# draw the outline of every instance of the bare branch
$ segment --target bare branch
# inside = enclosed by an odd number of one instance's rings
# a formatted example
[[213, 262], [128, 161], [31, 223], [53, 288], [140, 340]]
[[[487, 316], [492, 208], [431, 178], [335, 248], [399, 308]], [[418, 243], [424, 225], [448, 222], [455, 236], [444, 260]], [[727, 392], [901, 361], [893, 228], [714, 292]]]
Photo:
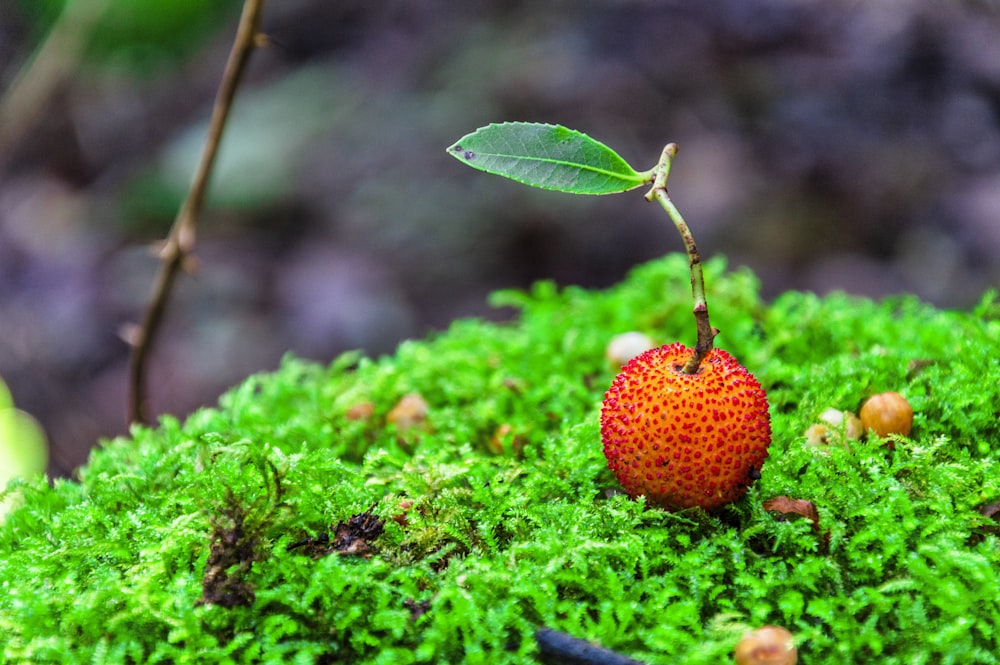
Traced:
[[202, 154], [189, 191], [177, 215], [160, 255], [161, 262], [151, 299], [147, 306], [142, 324], [138, 329], [129, 364], [129, 393], [128, 416], [130, 423], [143, 423], [148, 421], [148, 401], [146, 389], [147, 364], [166, 309], [175, 279], [188, 261], [195, 244], [197, 221], [202, 209], [210, 177], [223, 132], [236, 91], [250, 54], [262, 41], [258, 35], [264, 0], [245, 0], [239, 25], [215, 101]]

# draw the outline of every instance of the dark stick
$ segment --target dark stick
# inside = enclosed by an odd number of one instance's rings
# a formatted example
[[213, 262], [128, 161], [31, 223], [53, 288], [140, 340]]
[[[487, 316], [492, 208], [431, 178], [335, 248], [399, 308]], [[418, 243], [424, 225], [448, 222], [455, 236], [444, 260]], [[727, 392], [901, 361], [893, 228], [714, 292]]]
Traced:
[[129, 392], [128, 415], [129, 423], [145, 423], [148, 419], [148, 401], [146, 389], [147, 364], [178, 272], [185, 267], [194, 248], [196, 224], [202, 209], [209, 180], [222, 135], [239, 82], [250, 54], [260, 40], [258, 31], [264, 0], [245, 0], [239, 25], [215, 101], [201, 158], [187, 196], [178, 213], [160, 254], [161, 263], [151, 299], [146, 309], [143, 321], [130, 341], [132, 348], [129, 365]]
[[584, 640], [547, 628], [540, 628], [535, 635], [543, 663], [554, 665], [643, 665], [645, 664], [609, 650], [595, 646]]

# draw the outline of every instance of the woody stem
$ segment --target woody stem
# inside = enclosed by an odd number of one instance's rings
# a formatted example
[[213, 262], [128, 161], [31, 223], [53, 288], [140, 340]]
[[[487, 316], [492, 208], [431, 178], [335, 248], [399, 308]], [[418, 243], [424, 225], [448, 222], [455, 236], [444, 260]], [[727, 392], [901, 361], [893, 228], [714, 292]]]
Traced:
[[129, 363], [128, 419], [130, 423], [143, 423], [147, 421], [149, 408], [146, 383], [148, 363], [165, 314], [169, 298], [179, 272], [191, 265], [196, 233], [196, 226], [203, 206], [222, 136], [237, 89], [252, 51], [266, 42], [259, 30], [265, 0], [245, 0], [235, 39], [228, 58], [209, 122], [208, 134], [193, 181], [160, 253], [161, 262], [152, 297], [146, 308], [142, 323], [130, 337], [132, 347]]
[[666, 184], [672, 162], [677, 153], [678, 148], [675, 143], [670, 143], [664, 148], [659, 162], [655, 169], [652, 187], [645, 196], [647, 201], [656, 200], [667, 213], [680, 234], [688, 256], [693, 300], [693, 313], [696, 319], [697, 339], [693, 354], [682, 369], [687, 375], [696, 373], [704, 357], [713, 349], [714, 337], [720, 332], [711, 326], [705, 294], [704, 281], [700, 255], [692, 235], [683, 217], [670, 198], [668, 193]]

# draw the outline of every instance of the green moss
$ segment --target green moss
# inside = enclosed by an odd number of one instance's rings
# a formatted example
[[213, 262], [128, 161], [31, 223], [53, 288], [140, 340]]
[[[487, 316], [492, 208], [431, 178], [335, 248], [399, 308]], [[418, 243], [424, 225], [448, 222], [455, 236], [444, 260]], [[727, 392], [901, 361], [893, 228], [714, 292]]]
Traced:
[[[605, 345], [614, 334], [638, 329], [663, 342], [694, 342], [686, 261], [675, 255], [636, 269], [626, 282], [603, 293], [539, 284], [529, 293], [501, 292], [494, 301], [523, 311], [516, 325], [461, 321], [429, 340], [403, 343], [392, 357], [371, 359], [348, 355], [325, 368], [288, 357], [276, 373], [252, 377], [182, 424], [170, 418], [96, 450], [76, 482], [21, 481], [9, 489], [25, 499], [0, 528], [0, 652], [5, 663], [536, 662], [533, 630], [542, 624], [654, 663], [724, 663], [745, 628], [775, 622], [794, 631], [804, 663], [997, 663], [999, 527], [981, 506], [999, 500], [1000, 323], [993, 294], [971, 313], [941, 312], [905, 297], [877, 303], [858, 298], [787, 293], [768, 306], [760, 301], [754, 277], [746, 272], [727, 273], [721, 260], [706, 264], [713, 323], [724, 331], [717, 341], [756, 374], [770, 395], [775, 440], [761, 478], [744, 500], [715, 515], [661, 512], [618, 494], [601, 452], [597, 420], [601, 398], [615, 371], [604, 360]], [[888, 451], [878, 439], [821, 450], [805, 445], [804, 431], [828, 406], [856, 411], [866, 396], [886, 390], [902, 391], [917, 412], [912, 436]], [[367, 557], [332, 552], [338, 524], [369, 510], [385, 522]], [[780, 495], [812, 500], [820, 514], [819, 528], [763, 510], [762, 500]], [[407, 430], [387, 420], [392, 407], [408, 393], [420, 393], [430, 406], [425, 423]], [[233, 591], [231, 607], [217, 601], [220, 588]], [[372, 415], [359, 418], [350, 410], [368, 403]]]

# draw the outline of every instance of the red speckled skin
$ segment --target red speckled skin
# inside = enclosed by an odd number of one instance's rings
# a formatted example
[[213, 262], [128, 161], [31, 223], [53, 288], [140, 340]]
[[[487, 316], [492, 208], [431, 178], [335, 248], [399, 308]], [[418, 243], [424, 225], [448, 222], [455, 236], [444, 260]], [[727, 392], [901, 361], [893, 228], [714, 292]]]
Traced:
[[761, 469], [772, 436], [766, 395], [759, 382], [726, 351], [715, 348], [704, 358], [697, 374], [687, 375], [681, 370], [693, 352], [679, 342], [647, 351], [631, 360], [618, 374], [606, 394], [601, 413], [601, 433], [604, 452], [610, 468], [630, 497], [646, 496], [649, 503], [673, 510], [699, 506], [710, 511], [742, 497]]

